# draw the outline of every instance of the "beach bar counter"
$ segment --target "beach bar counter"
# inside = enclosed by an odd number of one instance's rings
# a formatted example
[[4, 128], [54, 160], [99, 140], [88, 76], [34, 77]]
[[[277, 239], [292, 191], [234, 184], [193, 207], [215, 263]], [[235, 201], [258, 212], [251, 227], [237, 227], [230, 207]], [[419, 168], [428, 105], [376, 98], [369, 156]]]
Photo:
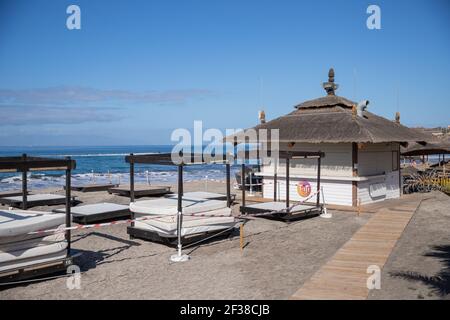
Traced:
[[[328, 81], [323, 84], [326, 96], [298, 104], [291, 113], [267, 122], [264, 116], [260, 118], [260, 124], [253, 128], [258, 132], [257, 141], [247, 140], [250, 142], [270, 145], [270, 129], [278, 129], [280, 151], [323, 152], [325, 156], [321, 164], [321, 186], [327, 204], [347, 206], [355, 206], [401, 197], [400, 148], [414, 142], [425, 143], [425, 138], [416, 131], [400, 124], [398, 112], [395, 120], [389, 120], [367, 111], [369, 102], [365, 100], [357, 103], [334, 94], [338, 86], [334, 82], [334, 70], [330, 68]], [[311, 159], [292, 159], [289, 169], [290, 197], [291, 201], [301, 201], [308, 197], [317, 188], [317, 162]], [[267, 153], [261, 150], [261, 170], [257, 174], [263, 177], [263, 198], [271, 198], [275, 189], [280, 201], [285, 199], [286, 181], [286, 163], [284, 159], [262, 158]], [[246, 133], [246, 129], [239, 134], [228, 136], [226, 140], [235, 144]], [[261, 135], [258, 129], [267, 129], [267, 135]]]

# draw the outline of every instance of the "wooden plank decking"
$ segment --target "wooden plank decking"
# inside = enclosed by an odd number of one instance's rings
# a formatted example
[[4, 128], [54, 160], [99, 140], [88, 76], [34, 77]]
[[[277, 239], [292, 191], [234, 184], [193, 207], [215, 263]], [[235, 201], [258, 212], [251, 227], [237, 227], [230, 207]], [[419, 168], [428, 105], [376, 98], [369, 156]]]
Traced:
[[291, 298], [303, 300], [334, 299], [366, 299], [368, 295], [367, 280], [371, 273], [367, 273], [367, 267], [375, 265], [382, 269], [390, 254], [421, 201], [415, 200], [392, 207], [380, 209], [372, 218], [354, 234], [352, 238], [339, 249], [334, 256], [311, 277]]

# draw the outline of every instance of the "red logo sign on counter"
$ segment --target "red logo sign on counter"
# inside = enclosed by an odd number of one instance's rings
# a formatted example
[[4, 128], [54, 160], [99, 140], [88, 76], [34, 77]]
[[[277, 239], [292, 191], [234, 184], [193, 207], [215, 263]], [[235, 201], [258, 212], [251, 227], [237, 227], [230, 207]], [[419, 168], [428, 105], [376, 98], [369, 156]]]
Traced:
[[311, 186], [309, 182], [307, 181], [300, 181], [297, 185], [297, 193], [302, 197], [307, 197], [310, 195], [311, 191]]

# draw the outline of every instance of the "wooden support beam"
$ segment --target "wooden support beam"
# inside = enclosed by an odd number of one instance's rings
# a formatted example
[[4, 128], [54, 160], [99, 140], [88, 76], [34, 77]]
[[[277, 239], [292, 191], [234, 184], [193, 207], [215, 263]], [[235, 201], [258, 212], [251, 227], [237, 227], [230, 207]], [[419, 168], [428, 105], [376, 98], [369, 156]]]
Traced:
[[[357, 177], [358, 175], [358, 148], [357, 143], [352, 143], [352, 173], [353, 177]], [[352, 181], [352, 206], [355, 207], [358, 205], [358, 186], [357, 181]]]
[[320, 191], [321, 185], [320, 187], [321, 180], [320, 182], [321, 176], [321, 158], [320, 156], [317, 160], [317, 190], [316, 206], [318, 207], [320, 203]]
[[289, 204], [290, 200], [289, 195], [290, 189], [289, 191], [290, 175], [289, 171], [290, 167], [290, 161], [288, 156], [285, 161], [286, 161], [286, 208], [288, 209], [290, 205]]
[[[22, 208], [23, 210], [27, 210], [27, 192], [28, 194], [27, 187], [27, 171], [25, 168], [22, 172]], [[22, 156], [23, 161], [25, 162], [27, 160], [27, 156], [28, 155], [24, 154]]]
[[231, 189], [230, 191], [231, 185], [231, 167], [229, 163], [227, 163], [226, 166], [226, 187], [227, 203], [227, 207], [231, 207]]
[[[245, 200], [245, 167], [245, 163], [242, 163], [241, 168], [241, 178], [242, 196], [242, 206], [244, 206], [246, 205]], [[243, 159], [242, 161], [244, 161]]]
[[[71, 219], [72, 221], [71, 212], [71, 172], [70, 168], [67, 168], [65, 173], [66, 173], [65, 181], [66, 185], [65, 187], [66, 199], [65, 207], [66, 215], [66, 228], [70, 228], [71, 226]], [[70, 256], [71, 246], [71, 232], [70, 230], [66, 230], [66, 234], [65, 235], [67, 243], [67, 255]], [[70, 160], [70, 157], [67, 158]]]

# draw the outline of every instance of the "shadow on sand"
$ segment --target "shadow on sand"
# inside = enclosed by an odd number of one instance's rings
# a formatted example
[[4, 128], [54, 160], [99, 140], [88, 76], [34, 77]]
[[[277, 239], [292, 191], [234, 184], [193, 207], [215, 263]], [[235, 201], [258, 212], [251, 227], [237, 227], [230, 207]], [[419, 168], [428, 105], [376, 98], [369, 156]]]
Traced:
[[423, 256], [429, 257], [438, 258], [443, 265], [441, 270], [436, 274], [432, 276], [425, 275], [415, 272], [395, 272], [389, 274], [394, 277], [399, 277], [408, 280], [415, 281], [419, 281], [432, 288], [433, 292], [442, 297], [447, 296], [450, 292], [450, 245], [442, 245], [438, 246], [433, 246], [431, 250]]

